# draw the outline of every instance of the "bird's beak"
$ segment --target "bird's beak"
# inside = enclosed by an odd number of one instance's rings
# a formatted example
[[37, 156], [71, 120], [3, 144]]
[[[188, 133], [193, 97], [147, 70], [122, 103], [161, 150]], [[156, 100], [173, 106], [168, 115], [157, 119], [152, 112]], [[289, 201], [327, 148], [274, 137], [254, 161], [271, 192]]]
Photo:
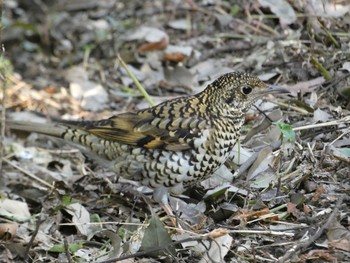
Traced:
[[262, 89], [257, 92], [257, 93], [262, 95], [271, 94], [288, 93], [290, 93], [291, 92], [287, 89], [283, 87], [277, 85], [273, 85], [267, 84], [267, 88]]

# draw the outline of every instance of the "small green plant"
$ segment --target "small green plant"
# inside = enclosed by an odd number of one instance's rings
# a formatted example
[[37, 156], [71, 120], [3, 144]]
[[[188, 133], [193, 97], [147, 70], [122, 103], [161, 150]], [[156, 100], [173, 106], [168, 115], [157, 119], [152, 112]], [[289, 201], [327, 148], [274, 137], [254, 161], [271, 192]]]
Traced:
[[239, 5], [235, 4], [231, 6], [231, 8], [230, 12], [232, 17], [236, 17], [240, 10], [240, 9]]
[[295, 141], [295, 133], [291, 125], [288, 124], [283, 122], [273, 122], [273, 123], [281, 132], [282, 133], [281, 140], [286, 139], [286, 141], [288, 141], [292, 143]]
[[62, 205], [66, 206], [70, 206], [68, 205], [75, 203], [72, 199], [73, 198], [67, 195], [63, 195], [65, 196], [62, 196], [62, 200], [60, 201], [62, 201]]
[[[83, 248], [84, 243], [83, 241], [79, 241], [79, 242], [68, 244], [68, 249], [70, 253], [74, 253], [80, 249]], [[49, 252], [57, 253], [61, 253], [65, 252], [65, 248], [63, 244], [59, 244], [52, 246], [49, 250]]]

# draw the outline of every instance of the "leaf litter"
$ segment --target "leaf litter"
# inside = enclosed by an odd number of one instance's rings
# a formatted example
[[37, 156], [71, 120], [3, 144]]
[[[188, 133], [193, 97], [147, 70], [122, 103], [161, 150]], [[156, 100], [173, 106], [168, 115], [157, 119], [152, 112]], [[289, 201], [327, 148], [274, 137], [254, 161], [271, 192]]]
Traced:
[[2, 175], [0, 181], [0, 261], [10, 262], [47, 260], [53, 262], [154, 262], [259, 262], [267, 261], [294, 262], [306, 261], [349, 262], [349, 162], [350, 155], [349, 120], [349, 5], [344, 1], [271, 2], [257, 0], [237, 3], [233, 1], [186, 1], [180, 4], [176, 1], [92, 1], [83, 5], [77, 2], [64, 5], [39, 1], [32, 3], [42, 11], [34, 12], [30, 5], [15, 0], [5, 2], [5, 27], [2, 35], [8, 61], [1, 60], [2, 65], [12, 64], [14, 71], [7, 73], [6, 92], [6, 114], [9, 119], [47, 122], [56, 118], [97, 120], [122, 112], [143, 108], [149, 105], [135, 86], [134, 81], [117, 59], [119, 55], [153, 100], [158, 103], [166, 99], [198, 92], [217, 76], [234, 70], [252, 72], [267, 82], [288, 88], [292, 95], [267, 98], [258, 102], [246, 117], [240, 144], [235, 151], [235, 159], [217, 171], [215, 175], [171, 201], [177, 219], [185, 229], [175, 231], [168, 223], [159, 207], [120, 177], [98, 166], [69, 145], [42, 136], [7, 133], [3, 140]]

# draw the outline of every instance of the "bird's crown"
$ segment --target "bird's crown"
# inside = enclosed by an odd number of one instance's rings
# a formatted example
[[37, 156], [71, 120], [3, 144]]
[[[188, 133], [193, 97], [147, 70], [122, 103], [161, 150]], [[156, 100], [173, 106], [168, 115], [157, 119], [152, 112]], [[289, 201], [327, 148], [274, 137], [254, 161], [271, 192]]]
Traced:
[[202, 96], [207, 97], [210, 107], [217, 110], [224, 115], [239, 111], [243, 113], [247, 111], [256, 100], [267, 94], [284, 92], [282, 88], [278, 87], [271, 87], [262, 81], [256, 76], [250, 73], [232, 72], [223, 75], [207, 86], [207, 87], [203, 92]]

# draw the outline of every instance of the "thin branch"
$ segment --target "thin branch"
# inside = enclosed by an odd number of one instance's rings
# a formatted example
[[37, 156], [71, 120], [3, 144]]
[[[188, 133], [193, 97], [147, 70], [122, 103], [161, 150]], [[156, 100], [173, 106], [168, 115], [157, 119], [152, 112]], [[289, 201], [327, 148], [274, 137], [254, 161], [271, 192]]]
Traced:
[[28, 171], [25, 170], [19, 166], [12, 162], [6, 158], [2, 158], [5, 162], [17, 169], [31, 178], [37, 181], [43, 185], [44, 185], [50, 189], [53, 190], [56, 188], [54, 186], [50, 184], [33, 174]]
[[156, 105], [155, 104], [152, 99], [147, 92], [128, 67], [126, 63], [124, 61], [118, 53], [118, 59], [123, 67], [131, 78], [136, 86], [144, 97], [149, 103], [152, 106]]
[[321, 226], [316, 232], [314, 235], [307, 239], [307, 241], [298, 243], [299, 244], [295, 246], [290, 249], [283, 257], [278, 260], [278, 263], [286, 262], [291, 259], [293, 255], [298, 254], [304, 251], [305, 250], [322, 235], [323, 232], [327, 229], [331, 222], [333, 222], [336, 215], [337, 215], [339, 208], [343, 201], [344, 196], [341, 196], [338, 200], [335, 206], [333, 211], [330, 215], [326, 222], [324, 224], [320, 224]]
[[[4, 148], [3, 141], [5, 137], [5, 130], [6, 110], [6, 81], [5, 77], [6, 77], [4, 72], [1, 68], [0, 77], [0, 79], [3, 99], [2, 99], [0, 123], [0, 152], [0, 174], [2, 174], [2, 158], [4, 155]], [[2, 22], [3, 4], [3, 0], [0, 0], [0, 48], [2, 52], [1, 57], [5, 57], [4, 56], [5, 49], [2, 42], [2, 33], [3, 29]], [[0, 183], [2, 179], [3, 180], [4, 179], [0, 178]]]

